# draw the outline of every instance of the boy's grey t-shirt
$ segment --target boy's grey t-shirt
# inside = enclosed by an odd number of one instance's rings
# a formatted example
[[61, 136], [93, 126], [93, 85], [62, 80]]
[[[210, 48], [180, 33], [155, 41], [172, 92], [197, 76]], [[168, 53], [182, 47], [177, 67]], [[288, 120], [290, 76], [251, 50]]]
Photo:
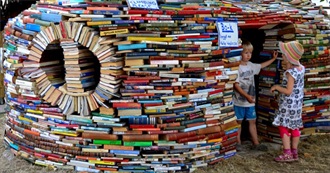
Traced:
[[[252, 96], [255, 96], [255, 90], [254, 75], [259, 74], [259, 73], [261, 69], [261, 64], [255, 64], [249, 61], [248, 63], [247, 61], [247, 65], [241, 65], [239, 66], [238, 75], [236, 82], [240, 84], [238, 85], [247, 93]], [[249, 103], [245, 97], [241, 95], [240, 94], [240, 93], [235, 90], [234, 89], [233, 101], [235, 106], [248, 107], [255, 106], [255, 103]]]

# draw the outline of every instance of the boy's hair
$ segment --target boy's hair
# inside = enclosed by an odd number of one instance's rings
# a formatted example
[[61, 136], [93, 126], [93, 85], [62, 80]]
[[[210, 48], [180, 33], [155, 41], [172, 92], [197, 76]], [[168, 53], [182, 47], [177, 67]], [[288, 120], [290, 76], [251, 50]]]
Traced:
[[253, 45], [251, 44], [252, 43], [246, 40], [243, 40], [242, 42], [242, 46], [243, 50], [248, 49], [253, 49]]

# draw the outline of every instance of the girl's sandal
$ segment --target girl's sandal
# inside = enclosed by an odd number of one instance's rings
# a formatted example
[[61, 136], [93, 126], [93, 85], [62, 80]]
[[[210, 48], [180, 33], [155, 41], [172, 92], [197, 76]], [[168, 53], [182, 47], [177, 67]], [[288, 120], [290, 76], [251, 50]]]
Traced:
[[277, 157], [275, 159], [276, 162], [290, 162], [294, 161], [292, 154], [284, 153], [281, 155], [280, 155]]
[[293, 161], [299, 161], [299, 159], [298, 154], [292, 154], [292, 157]]

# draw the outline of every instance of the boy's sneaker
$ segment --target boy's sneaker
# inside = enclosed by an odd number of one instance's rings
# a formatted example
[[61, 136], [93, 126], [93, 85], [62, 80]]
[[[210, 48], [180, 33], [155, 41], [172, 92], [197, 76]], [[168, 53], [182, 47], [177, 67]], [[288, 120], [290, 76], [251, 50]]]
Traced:
[[266, 145], [262, 144], [257, 144], [259, 145], [254, 145], [250, 148], [253, 150], [264, 151], [268, 151], [268, 147]]
[[242, 144], [237, 144], [236, 147], [236, 151], [242, 151]]

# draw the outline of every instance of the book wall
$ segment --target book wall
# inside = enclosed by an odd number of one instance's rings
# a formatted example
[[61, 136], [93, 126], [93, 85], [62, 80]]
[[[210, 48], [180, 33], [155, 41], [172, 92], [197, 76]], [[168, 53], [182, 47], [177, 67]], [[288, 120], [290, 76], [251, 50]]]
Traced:
[[330, 31], [329, 18], [323, 15], [321, 10], [317, 8], [308, 8], [305, 15], [303, 17], [304, 22], [290, 25], [294, 27], [294, 31], [296, 38], [305, 48], [305, 52], [302, 58], [301, 63], [306, 67], [305, 80], [305, 93], [303, 111], [304, 130], [302, 131], [304, 135], [308, 135], [317, 133], [320, 134], [329, 133], [330, 117], [329, 102], [329, 77], [330, 72], [329, 59], [329, 49]]
[[113, 5], [98, 3], [83, 4], [79, 7], [65, 7], [39, 3], [9, 21], [5, 27], [6, 55], [6, 79], [7, 95], [11, 109], [7, 114], [5, 143], [9, 145], [14, 153], [35, 164], [79, 171], [133, 171], [137, 169], [148, 171], [176, 171], [189, 172], [199, 167], [209, 165], [231, 157], [236, 153], [235, 147], [238, 126], [234, 115], [231, 95], [239, 64], [240, 48], [218, 49], [215, 22], [223, 12], [225, 17], [230, 13], [242, 12], [239, 8], [227, 6], [215, 12], [198, 5], [180, 5], [187, 10], [180, 12], [164, 9], [157, 11], [127, 9], [125, 4]]

